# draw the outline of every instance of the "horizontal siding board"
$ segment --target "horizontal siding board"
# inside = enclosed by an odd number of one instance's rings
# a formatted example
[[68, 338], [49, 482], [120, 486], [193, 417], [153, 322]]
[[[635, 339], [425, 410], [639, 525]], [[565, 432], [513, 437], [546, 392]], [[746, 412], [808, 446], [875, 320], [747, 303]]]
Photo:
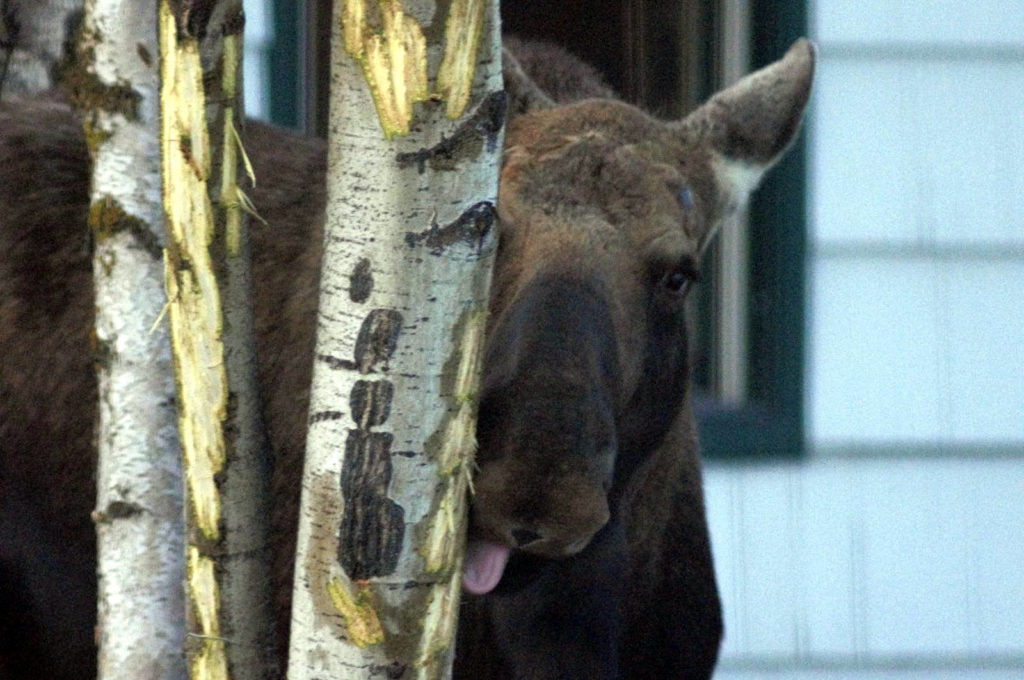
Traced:
[[706, 498], [708, 526], [712, 541], [716, 577], [722, 600], [732, 605], [723, 608], [725, 635], [722, 654], [742, 654], [745, 648], [746, 635], [744, 630], [742, 613], [746, 602], [742, 578], [743, 546], [742, 533], [738, 525], [740, 514], [737, 505], [739, 477], [727, 470], [711, 467], [705, 472], [704, 489]]
[[798, 612], [801, 599], [797, 580], [793, 578], [796, 564], [793, 503], [793, 475], [790, 466], [774, 466], [755, 470], [744, 476], [741, 497], [744, 589], [746, 598], [744, 609], [745, 652], [751, 654], [795, 655], [797, 651]]
[[912, 61], [895, 59], [823, 59], [819, 72], [816, 97], [812, 111], [810, 211], [813, 240], [818, 244], [891, 244], [951, 246], [1024, 246], [1024, 212], [1019, 208], [1024, 190], [1024, 100], [1024, 61]]
[[806, 605], [807, 654], [814, 657], [853, 657], [863, 651], [862, 629], [858, 614], [858, 595], [861, 588], [856, 559], [860, 552], [860, 496], [857, 483], [850, 483], [858, 467], [841, 461], [827, 466], [817, 465], [802, 471], [802, 513], [800, 520], [802, 554], [797, 556], [801, 568], [800, 579], [804, 585]]
[[1024, 261], [992, 262], [970, 262], [941, 268], [944, 308], [942, 321], [945, 361], [948, 377], [943, 388], [949, 425], [948, 437], [952, 441], [1019, 441], [1024, 452]]
[[932, 441], [943, 436], [944, 426], [940, 409], [940, 346], [939, 341], [938, 274], [933, 264], [853, 260], [817, 262], [812, 268], [811, 335], [808, 369], [808, 417], [811, 441], [819, 445], [834, 442]]
[[867, 654], [880, 656], [905, 655], [957, 655], [969, 652], [968, 622], [967, 500], [966, 464], [960, 461], [942, 461], [926, 465], [913, 461], [879, 463], [865, 468], [863, 482], [865, 547], [862, 556], [865, 579], [863, 607], [867, 621]]
[[826, 662], [810, 664], [805, 667], [786, 667], [780, 668], [769, 665], [765, 668], [759, 668], [756, 662], [745, 664], [741, 667], [726, 666], [719, 669], [714, 676], [715, 680], [1020, 680], [1024, 671], [1024, 664], [1011, 668], [1000, 668], [965, 666], [954, 663], [939, 666], [934, 664], [924, 668], [906, 668], [898, 664], [894, 667], [851, 668], [847, 665], [832, 665]]
[[972, 651], [977, 654], [997, 654], [1011, 652], [1024, 655], [1024, 464], [1018, 461], [998, 461], [982, 466], [971, 465], [970, 483], [973, 491], [969, 517], [971, 533], [968, 549], [971, 557], [972, 605], [970, 629]]
[[[864, 461], [817, 461], [791, 467], [709, 466], [707, 497], [717, 561], [731, 575], [723, 580], [722, 594], [727, 620], [741, 618], [748, 631], [729, 638], [723, 652], [724, 666], [760, 661], [796, 669], [824, 664], [850, 668], [936, 666], [1005, 665], [1024, 670], [1024, 464], [1014, 460]], [[729, 588], [738, 578], [747, 584], [744, 588]], [[810, 633], [805, 644], [800, 630]]]
[[823, 42], [931, 42], [978, 45], [993, 44], [1024, 44], [1024, 6], [1020, 0], [978, 0], [971, 2], [948, 0], [909, 1], [905, 0], [829, 0], [810, 3], [813, 33]]

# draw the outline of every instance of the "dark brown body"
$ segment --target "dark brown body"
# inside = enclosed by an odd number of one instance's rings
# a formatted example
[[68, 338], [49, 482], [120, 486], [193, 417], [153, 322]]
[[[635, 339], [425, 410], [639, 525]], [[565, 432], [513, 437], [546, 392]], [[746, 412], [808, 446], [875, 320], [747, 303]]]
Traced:
[[[764, 168], [783, 150], [797, 127], [810, 83], [810, 56], [799, 55], [798, 73], [755, 102], [757, 118], [774, 118], [740, 140], [715, 114], [746, 100], [722, 98], [675, 126], [662, 124], [621, 103], [595, 100], [557, 109], [516, 68], [505, 76], [513, 107], [499, 206], [502, 228], [482, 389], [479, 464], [471, 537], [517, 547], [496, 590], [463, 599], [456, 678], [707, 678], [717, 657], [722, 622], [705, 520], [694, 424], [689, 406], [687, 351], [679, 277], [691, 278], [702, 249], [722, 215], [742, 201], [714, 160], [740, 143], [743, 163]], [[93, 444], [96, 392], [90, 334], [92, 305], [89, 235], [85, 228], [89, 166], [81, 130], [68, 108], [52, 100], [0, 105], [0, 678], [85, 678], [94, 675], [95, 547], [89, 516], [94, 501]], [[281, 635], [285, 635], [314, 330], [325, 174], [323, 145], [250, 123], [246, 145], [260, 180], [251, 197], [270, 227], [253, 227], [255, 306], [260, 375], [275, 458], [273, 531]], [[563, 102], [580, 93], [554, 93]], [[582, 93], [604, 94], [591, 83]]]

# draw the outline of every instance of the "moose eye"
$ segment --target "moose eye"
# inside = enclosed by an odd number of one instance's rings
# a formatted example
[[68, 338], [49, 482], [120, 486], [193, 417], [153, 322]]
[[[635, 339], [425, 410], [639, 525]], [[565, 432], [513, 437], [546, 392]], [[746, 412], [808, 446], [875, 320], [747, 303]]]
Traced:
[[694, 263], [690, 259], [685, 259], [664, 275], [662, 279], [662, 286], [670, 292], [677, 295], [681, 295], [687, 292], [691, 284], [699, 281], [699, 274]]

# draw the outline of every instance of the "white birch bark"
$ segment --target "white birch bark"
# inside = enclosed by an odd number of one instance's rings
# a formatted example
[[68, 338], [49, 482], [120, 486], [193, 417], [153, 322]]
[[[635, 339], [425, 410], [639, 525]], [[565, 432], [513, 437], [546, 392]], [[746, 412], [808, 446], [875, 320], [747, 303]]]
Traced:
[[[496, 2], [384, 2], [374, 17], [375, 2], [336, 2], [333, 30], [328, 199], [317, 341], [296, 563], [289, 678], [431, 678], [448, 676], [460, 590], [467, 493], [474, 437], [476, 383], [496, 229], [492, 227], [504, 112]], [[425, 92], [416, 92], [439, 67], [446, 42], [451, 48], [441, 81], [431, 87], [449, 102], [417, 104], [411, 125], [403, 116]], [[483, 28], [459, 31], [459, 23], [478, 10]], [[459, 87], [459, 72], [473, 74], [472, 89]], [[424, 64], [415, 52], [422, 36], [428, 36]], [[441, 27], [449, 16], [458, 17], [445, 34]], [[376, 90], [372, 97], [365, 75], [372, 76]]]
[[7, 54], [0, 54], [0, 75], [3, 95], [21, 94], [25, 95], [43, 92], [56, 86], [54, 69], [64, 58], [64, 49], [74, 28], [74, 21], [83, 4], [83, 0], [7, 0], [0, 3], [3, 15], [0, 19], [0, 44], [5, 42], [11, 46]]
[[100, 407], [97, 511], [99, 594], [99, 677], [103, 679], [180, 678], [185, 673], [182, 650], [184, 626], [181, 479], [174, 401], [174, 383], [166, 324], [154, 326], [164, 306], [162, 247], [163, 229], [158, 139], [158, 65], [145, 54], [156, 56], [156, 0], [89, 0], [76, 78], [91, 85], [80, 104], [94, 158], [90, 217], [95, 243], [94, 266]]
[[178, 4], [162, 1], [160, 8], [162, 158], [164, 173], [164, 201], [169, 237], [165, 264], [172, 346], [174, 352], [186, 495], [188, 635], [186, 653], [192, 677], [215, 680], [230, 677], [252, 680], [277, 676], [270, 602], [268, 504], [269, 456], [258, 399], [250, 289], [248, 240], [238, 179], [243, 13], [239, 0], [215, 0]]

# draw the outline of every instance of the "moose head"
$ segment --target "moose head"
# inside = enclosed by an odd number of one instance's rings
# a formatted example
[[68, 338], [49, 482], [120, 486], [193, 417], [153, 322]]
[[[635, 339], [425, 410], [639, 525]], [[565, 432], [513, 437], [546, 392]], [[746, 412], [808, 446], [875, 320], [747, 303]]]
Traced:
[[[623, 102], [595, 97], [559, 106], [526, 76], [513, 55], [506, 51], [506, 85], [517, 114], [509, 123], [498, 205], [501, 236], [493, 286], [479, 421], [479, 451], [466, 586], [473, 593], [487, 593], [498, 585], [511, 551], [546, 558], [566, 558], [581, 552], [617, 514], [635, 470], [662, 444], [671, 428], [684, 428], [694, 449], [688, 396], [689, 372], [684, 303], [692, 283], [699, 278], [702, 254], [723, 219], [743, 206], [763, 175], [788, 147], [798, 130], [812, 85], [814, 46], [802, 39], [779, 61], [725, 89], [681, 121], [662, 122]], [[679, 459], [695, 455], [693, 450], [675, 452]]]

